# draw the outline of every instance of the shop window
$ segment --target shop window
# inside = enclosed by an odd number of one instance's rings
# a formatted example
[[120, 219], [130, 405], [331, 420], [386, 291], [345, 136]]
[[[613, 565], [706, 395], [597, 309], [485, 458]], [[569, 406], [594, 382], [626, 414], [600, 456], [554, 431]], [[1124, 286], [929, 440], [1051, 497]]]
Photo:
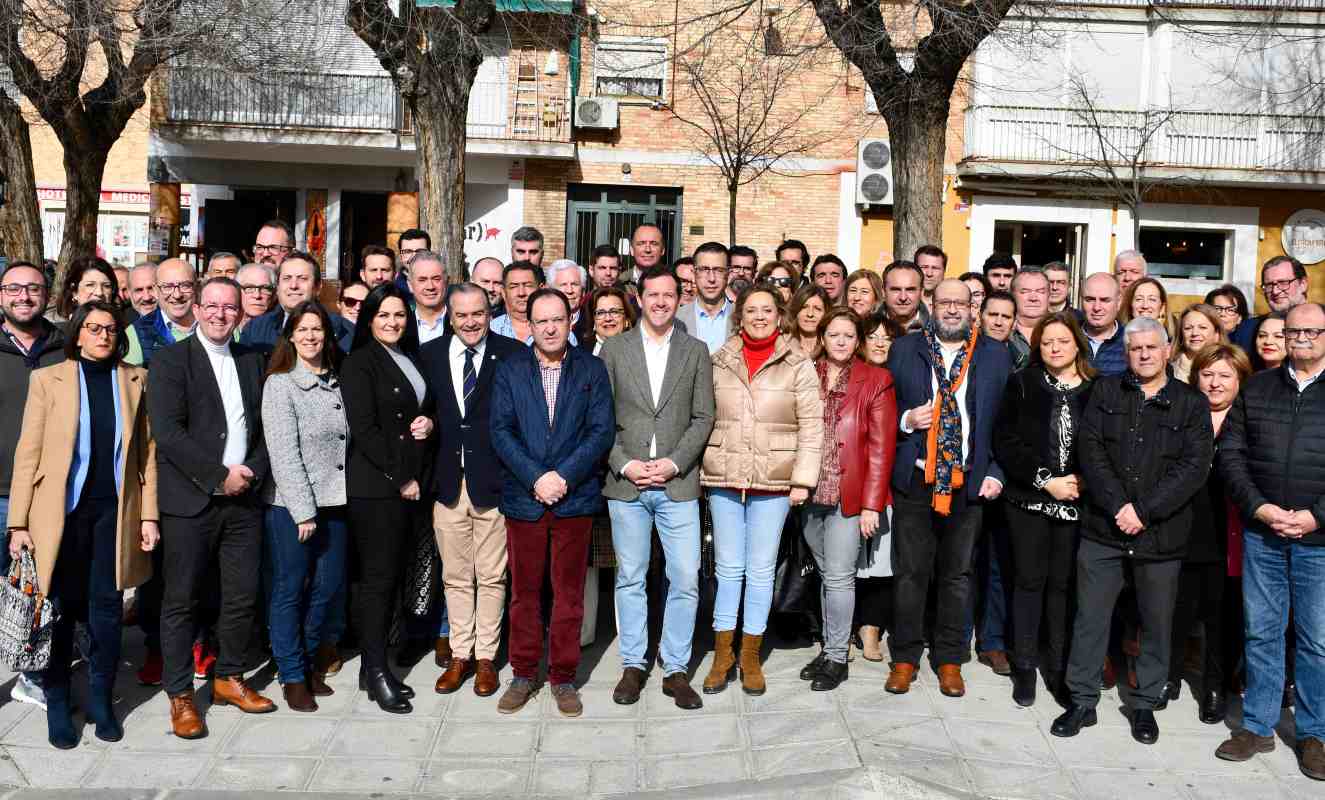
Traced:
[[1149, 275], [1164, 278], [1224, 281], [1232, 239], [1232, 232], [1206, 229], [1156, 228], [1143, 227], [1140, 232], [1138, 248], [1146, 258]]
[[659, 99], [663, 97], [668, 61], [667, 43], [664, 39], [646, 38], [605, 37], [597, 43], [595, 50], [595, 85], [598, 95]]

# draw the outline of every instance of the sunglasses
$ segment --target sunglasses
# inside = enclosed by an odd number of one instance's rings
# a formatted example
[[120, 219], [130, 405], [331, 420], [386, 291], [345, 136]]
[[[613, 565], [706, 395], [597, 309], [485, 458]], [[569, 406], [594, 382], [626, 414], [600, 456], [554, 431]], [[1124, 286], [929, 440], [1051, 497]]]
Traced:
[[361, 299], [350, 297], [343, 297], [339, 299], [341, 304], [348, 308], [357, 308], [362, 304], [363, 300]]
[[763, 283], [776, 287], [783, 288], [790, 288], [793, 284], [793, 279], [789, 277], [769, 277], [764, 279]]

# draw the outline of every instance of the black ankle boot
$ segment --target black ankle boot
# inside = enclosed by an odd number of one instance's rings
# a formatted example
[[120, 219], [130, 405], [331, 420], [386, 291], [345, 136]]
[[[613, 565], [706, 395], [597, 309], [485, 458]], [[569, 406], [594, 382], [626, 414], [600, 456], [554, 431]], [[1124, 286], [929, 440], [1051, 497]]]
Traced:
[[1227, 708], [1225, 697], [1222, 692], [1211, 690], [1205, 692], [1202, 697], [1199, 709], [1199, 718], [1203, 723], [1212, 725], [1222, 723], [1225, 719]]
[[108, 742], [119, 742], [123, 737], [124, 733], [122, 725], [115, 716], [113, 706], [113, 685], [97, 683], [89, 686], [89, 702], [86, 710], [88, 719], [94, 723], [96, 738]]
[[73, 749], [78, 745], [80, 736], [74, 727], [70, 702], [70, 692], [68, 684], [61, 686], [44, 686], [47, 703], [48, 740], [52, 746], [61, 749]]
[[1018, 666], [1013, 668], [1013, 689], [1012, 696], [1017, 705], [1024, 707], [1031, 707], [1035, 702], [1036, 698], [1037, 670], [1033, 667], [1025, 668]]
[[[396, 693], [406, 699], [413, 699], [415, 695], [414, 690], [399, 679], [394, 674], [389, 668], [384, 667], [383, 671], [387, 679], [394, 688]], [[366, 690], [369, 685], [368, 673], [366, 664], [361, 663], [359, 674], [359, 689]]]
[[839, 663], [825, 658], [811, 682], [811, 691], [832, 691], [848, 678], [848, 667], [846, 663]]
[[395, 686], [388, 677], [389, 673], [385, 668], [369, 667], [365, 671], [365, 680], [368, 697], [377, 703], [381, 709], [390, 713], [403, 714], [412, 712], [412, 706], [407, 699], [398, 692]]
[[818, 673], [823, 665], [828, 660], [825, 653], [822, 649], [814, 659], [803, 667], [799, 674], [799, 678], [804, 681], [812, 681]]

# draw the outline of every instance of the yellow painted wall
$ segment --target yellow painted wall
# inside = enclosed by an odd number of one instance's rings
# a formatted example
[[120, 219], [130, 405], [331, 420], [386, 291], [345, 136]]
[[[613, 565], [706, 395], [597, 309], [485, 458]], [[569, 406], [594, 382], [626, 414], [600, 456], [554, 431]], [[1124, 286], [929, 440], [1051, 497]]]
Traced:
[[[945, 194], [943, 210], [943, 238], [941, 246], [948, 255], [948, 277], [955, 277], [963, 273], [969, 258], [970, 238], [967, 226], [970, 212], [970, 197], [949, 189]], [[894, 229], [892, 209], [865, 212], [862, 219], [861, 248], [858, 263], [864, 266], [880, 269], [895, 258], [892, 253]], [[909, 258], [912, 254], [899, 254], [895, 257]]]

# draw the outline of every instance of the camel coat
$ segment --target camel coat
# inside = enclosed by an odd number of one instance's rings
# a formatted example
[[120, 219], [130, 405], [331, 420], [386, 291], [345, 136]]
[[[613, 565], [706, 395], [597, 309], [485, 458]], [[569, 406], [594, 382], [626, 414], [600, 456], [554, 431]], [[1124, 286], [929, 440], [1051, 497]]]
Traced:
[[[64, 529], [68, 477], [77, 443], [80, 399], [78, 361], [70, 360], [32, 372], [20, 437], [15, 454], [14, 473], [7, 526], [11, 529], [27, 529], [33, 539], [41, 592], [49, 592]], [[141, 521], [158, 521], [155, 445], [150, 432], [144, 396], [147, 370], [121, 362], [117, 368], [122, 434], [121, 489], [118, 500], [116, 586], [121, 591], [144, 583], [152, 574], [151, 556], [141, 549]]]

